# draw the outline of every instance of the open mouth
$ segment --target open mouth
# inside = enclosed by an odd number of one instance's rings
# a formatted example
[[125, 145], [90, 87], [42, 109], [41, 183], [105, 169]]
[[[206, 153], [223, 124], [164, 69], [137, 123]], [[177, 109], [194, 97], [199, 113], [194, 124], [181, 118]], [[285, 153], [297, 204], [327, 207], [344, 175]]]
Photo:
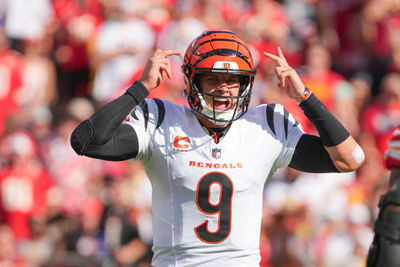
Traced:
[[231, 106], [230, 103], [229, 99], [225, 99], [221, 98], [219, 99], [215, 99], [214, 102], [214, 106], [216, 110], [224, 111], [229, 110]]

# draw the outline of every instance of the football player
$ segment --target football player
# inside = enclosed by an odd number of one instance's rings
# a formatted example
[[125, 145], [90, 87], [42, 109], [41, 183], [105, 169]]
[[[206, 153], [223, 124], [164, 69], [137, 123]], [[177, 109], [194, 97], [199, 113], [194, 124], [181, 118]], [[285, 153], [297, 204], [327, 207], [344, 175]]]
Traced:
[[152, 185], [153, 246], [154, 256], [152, 262], [153, 266], [259, 266], [260, 259], [259, 244], [264, 184], [277, 169], [289, 166], [301, 171], [312, 172], [346, 172], [356, 170], [364, 161], [363, 151], [345, 128], [303, 84], [295, 70], [289, 66], [280, 48], [277, 55], [264, 53], [277, 64], [275, 69], [280, 88], [301, 107], [319, 131], [319, 137], [305, 134], [298, 123], [281, 105], [272, 104], [249, 107], [252, 88], [256, 73], [252, 57], [246, 43], [231, 31], [222, 29], [206, 30], [190, 44], [184, 56], [182, 68], [186, 86], [185, 93], [190, 108], [159, 99], [145, 99], [149, 92], [158, 86], [166, 76], [171, 79], [169, 57], [181, 54], [174, 50], [163, 51], [158, 49], [149, 60], [140, 78], [121, 96], [104, 106], [77, 127], [71, 137], [71, 143], [77, 154], [107, 160], [121, 160], [136, 159], [142, 161]]
[[385, 154], [385, 165], [390, 170], [389, 185], [389, 191], [382, 195], [379, 204], [380, 210], [374, 226], [375, 236], [370, 248], [367, 260], [367, 267], [396, 267], [400, 266], [400, 125], [394, 131], [389, 143], [389, 148]]

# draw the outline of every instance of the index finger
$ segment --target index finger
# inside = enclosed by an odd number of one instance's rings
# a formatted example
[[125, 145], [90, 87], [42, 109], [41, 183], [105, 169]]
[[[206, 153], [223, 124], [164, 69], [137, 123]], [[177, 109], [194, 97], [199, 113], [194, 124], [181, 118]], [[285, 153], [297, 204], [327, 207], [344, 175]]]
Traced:
[[176, 50], [167, 50], [163, 51], [163, 52], [166, 57], [176, 55], [181, 55], [181, 52]]
[[284, 56], [282, 51], [280, 47], [278, 47], [278, 51], [279, 57], [285, 64], [288, 64], [286, 58]]
[[278, 51], [278, 55], [275, 55], [267, 52], [263, 52], [265, 53], [263, 54], [271, 59], [280, 66], [287, 66], [288, 64], [286, 59], [283, 54], [279, 46], [277, 49]]
[[285, 63], [285, 59], [283, 59], [279, 56], [277, 56], [273, 54], [265, 52], [264, 51], [264, 55], [268, 57], [273, 60], [277, 65], [278, 63], [278, 66], [283, 67], [287, 65], [287, 63]]
[[266, 52], [264, 52], [264, 55], [268, 57], [275, 62], [279, 64], [280, 64], [281, 59], [279, 59], [281, 58], [273, 54]]

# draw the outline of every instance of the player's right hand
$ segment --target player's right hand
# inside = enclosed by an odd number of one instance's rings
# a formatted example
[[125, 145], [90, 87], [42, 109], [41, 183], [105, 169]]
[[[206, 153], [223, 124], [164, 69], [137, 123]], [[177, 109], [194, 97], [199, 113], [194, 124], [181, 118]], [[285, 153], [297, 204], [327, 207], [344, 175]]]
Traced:
[[157, 49], [153, 55], [150, 58], [147, 63], [139, 80], [149, 91], [158, 87], [161, 83], [165, 77], [166, 74], [168, 78], [172, 78], [171, 73], [170, 62], [168, 58], [170, 56], [176, 55], [180, 55], [181, 52], [173, 50], [163, 50]]

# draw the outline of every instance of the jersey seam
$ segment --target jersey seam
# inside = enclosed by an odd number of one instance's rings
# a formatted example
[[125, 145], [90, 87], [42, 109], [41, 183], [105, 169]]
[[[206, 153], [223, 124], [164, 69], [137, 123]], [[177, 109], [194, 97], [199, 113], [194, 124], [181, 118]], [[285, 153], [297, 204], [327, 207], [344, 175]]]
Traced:
[[[170, 151], [170, 134], [169, 127], [165, 127], [165, 129], [166, 135], [165, 133], [166, 139], [165, 141], [168, 145], [168, 153], [166, 153], [167, 156], [166, 161], [167, 159], [168, 177], [172, 177], [170, 165], [171, 164]], [[177, 255], [176, 247], [175, 232], [175, 227], [173, 223], [171, 225], [171, 239], [173, 251], [174, 259], [174, 266], [176, 267], [178, 266]], [[172, 223], [174, 216], [175, 218], [174, 213], [175, 212], [173, 202], [174, 204], [174, 194], [172, 182], [173, 182], [172, 179], [173, 178], [169, 179], [169, 185], [171, 194], [170, 203], [170, 209], [171, 211], [170, 216], [170, 220]], [[166, 111], [165, 112], [164, 121], [165, 119], [166, 121], [167, 117]], [[161, 130], [162, 127], [157, 128]]]

